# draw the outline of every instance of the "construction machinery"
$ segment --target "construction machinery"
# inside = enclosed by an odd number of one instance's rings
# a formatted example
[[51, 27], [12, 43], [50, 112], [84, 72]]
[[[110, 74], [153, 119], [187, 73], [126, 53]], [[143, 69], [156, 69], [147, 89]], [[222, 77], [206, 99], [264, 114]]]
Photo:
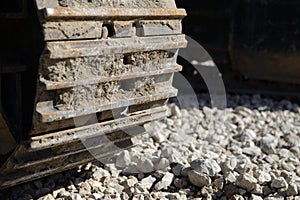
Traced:
[[[187, 16], [183, 21], [183, 32], [195, 40], [207, 50], [215, 62], [222, 75], [227, 91], [247, 93], [277, 94], [283, 96], [289, 95], [294, 96], [299, 95], [300, 73], [299, 74], [300, 57], [299, 53], [300, 15], [300, 2], [295, 0], [288, 1], [272, 0], [177, 0], [177, 6], [187, 9]], [[183, 71], [187, 78], [190, 78], [193, 73], [193, 67], [183, 61], [185, 67]], [[194, 87], [201, 85], [198, 79], [202, 77], [196, 77]]]
[[[212, 68], [218, 68], [217, 78], [224, 80], [226, 91], [253, 93], [288, 95], [299, 95], [300, 75], [298, 71], [300, 59], [299, 52], [300, 3], [295, 0], [286, 1], [272, 0], [176, 0], [177, 6], [187, 9], [187, 17], [184, 9], [177, 9], [174, 0], [11, 0], [0, 2], [0, 126], [0, 189], [72, 168], [97, 159], [105, 158], [119, 151], [134, 146], [130, 138], [145, 132], [142, 125], [146, 123], [166, 116], [166, 102], [171, 97], [176, 96], [177, 90], [172, 87], [173, 74], [183, 69], [177, 63], [178, 49], [186, 47], [187, 43], [182, 31], [202, 45], [209, 53], [217, 65], [207, 61], [207, 55], [189, 63], [184, 59], [179, 59], [180, 63], [185, 66], [182, 73], [190, 82], [195, 90], [206, 88], [205, 82], [201, 82], [201, 69], [209, 82], [213, 84], [217, 73], [210, 73]], [[220, 88], [210, 84], [211, 88]]]
[[127, 149], [133, 146], [132, 137], [145, 132], [142, 125], [148, 122], [166, 117], [166, 102], [171, 97], [176, 96], [177, 90], [172, 87], [173, 74], [183, 68], [176, 63], [178, 49], [186, 47], [187, 43], [182, 32], [181, 19], [187, 15], [184, 9], [177, 9], [173, 0], [41, 0], [12, 0], [0, 2], [0, 59], [0, 189], [5, 188], [73, 168], [86, 163], [109, 156], [123, 149]]

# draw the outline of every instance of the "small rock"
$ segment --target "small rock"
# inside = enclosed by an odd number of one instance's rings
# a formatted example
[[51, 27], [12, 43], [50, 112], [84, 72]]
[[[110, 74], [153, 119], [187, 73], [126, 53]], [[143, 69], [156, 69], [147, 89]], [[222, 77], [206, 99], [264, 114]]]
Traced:
[[277, 178], [276, 178], [272, 181], [271, 186], [272, 188], [279, 189], [284, 188], [282, 189], [287, 189], [288, 187], [288, 185], [286, 181], [283, 177], [279, 177]]
[[213, 184], [217, 189], [222, 190], [224, 185], [224, 178], [222, 177], [215, 179], [213, 183]]
[[59, 193], [63, 191], [66, 191], [65, 188], [61, 188], [54, 190], [52, 193], [53, 197], [56, 198], [57, 198]]
[[192, 170], [192, 168], [188, 166], [183, 166], [182, 170], [181, 171], [181, 176], [182, 176], [187, 178], [188, 176], [188, 172]]
[[138, 161], [136, 166], [139, 171], [143, 173], [149, 173], [155, 171], [155, 169], [152, 161], [149, 159], [145, 157], [141, 157]]
[[272, 190], [269, 186], [263, 186], [263, 195], [265, 196], [270, 195], [270, 194], [275, 192], [273, 188]]
[[248, 157], [244, 155], [241, 155], [237, 156], [237, 167], [236, 165], [235, 171], [236, 171], [241, 174], [246, 173], [247, 173], [252, 170], [253, 166], [253, 165]]
[[299, 193], [297, 185], [294, 183], [290, 183], [287, 190], [287, 195], [290, 196], [297, 196]]
[[130, 199], [129, 195], [125, 192], [122, 192], [120, 196], [121, 200], [126, 200]]
[[176, 116], [177, 118], [181, 118], [182, 116], [181, 112], [178, 106], [174, 105], [172, 105], [171, 108], [171, 114], [172, 116]]
[[[107, 27], [105, 26], [103, 27], [102, 28], [102, 37], [103, 39], [107, 39], [109, 35], [109, 32]], [[107, 44], [109, 45], [108, 41]]]
[[293, 157], [293, 154], [287, 149], [284, 148], [280, 149], [280, 151], [278, 153], [281, 158], [284, 158]]
[[269, 195], [269, 196], [264, 198], [264, 200], [284, 200], [285, 198], [281, 195], [277, 193], [276, 193]]
[[170, 193], [166, 195], [166, 198], [169, 200], [176, 200], [180, 199], [180, 194], [178, 193]]
[[202, 174], [206, 174], [210, 176], [214, 176], [220, 172], [221, 170], [220, 166], [218, 164], [215, 160], [206, 160], [199, 159], [192, 161], [190, 164], [193, 169], [198, 172]]
[[180, 131], [178, 130], [179, 133], [177, 134], [171, 134], [169, 137], [169, 141], [175, 143], [186, 143], [184, 144], [189, 143], [191, 143], [194, 139], [195, 138], [189, 135], [187, 135], [186, 130], [190, 130], [192, 128], [187, 128], [189, 129], [183, 129], [186, 131], [182, 132], [184, 131]]
[[80, 194], [76, 193], [72, 193], [70, 196], [72, 200], [84, 200], [81, 196]]
[[170, 164], [169, 160], [165, 158], [161, 158], [159, 162], [159, 163], [154, 167], [159, 170], [166, 169]]
[[293, 164], [285, 162], [282, 162], [281, 165], [282, 168], [288, 171], [293, 172], [296, 168]]
[[85, 181], [81, 178], [76, 178], [74, 181], [74, 185], [77, 186], [78, 186]]
[[213, 110], [210, 108], [206, 106], [204, 106], [202, 110], [203, 110], [203, 112], [207, 118], [211, 118], [212, 114], [213, 114]]
[[226, 174], [225, 177], [225, 182], [228, 183], [235, 183], [237, 179], [237, 177], [240, 175], [236, 172], [230, 172]]
[[244, 200], [243, 196], [236, 194], [232, 196], [231, 199], [232, 200]]
[[271, 180], [271, 175], [269, 173], [259, 170], [260, 171], [255, 171], [254, 174], [255, 178], [257, 179], [259, 184], [263, 184], [266, 183], [271, 182], [272, 178]]
[[144, 194], [148, 193], [148, 190], [139, 183], [134, 187], [134, 193], [135, 195], [140, 194]]
[[247, 173], [243, 174], [241, 174], [237, 179], [235, 184], [239, 187], [243, 188], [249, 192], [252, 192], [256, 187], [257, 181], [254, 177]]
[[170, 162], [171, 163], [177, 163], [175, 162], [179, 163], [180, 161], [181, 154], [177, 149], [171, 148], [165, 148], [167, 149], [163, 149], [161, 155], [162, 157], [167, 158]]
[[184, 178], [175, 178], [174, 183], [175, 187], [180, 188], [178, 189], [182, 188], [186, 188], [184, 187], [188, 186], [188, 181]]
[[39, 200], [55, 200], [55, 198], [50, 194], [47, 195], [39, 198], [37, 199]]
[[239, 188], [233, 184], [226, 184], [223, 189], [226, 196], [226, 197], [230, 197], [234, 195], [235, 194], [239, 194], [239, 189], [241, 188]]
[[125, 187], [121, 185], [116, 181], [114, 182], [115, 181], [111, 181], [107, 184], [107, 188], [114, 188], [117, 192], [117, 194], [120, 194], [124, 191]]
[[261, 186], [258, 184], [256, 184], [254, 190], [253, 188], [252, 193], [259, 195], [262, 195], [263, 194], [263, 190], [262, 186]]
[[116, 178], [119, 177], [119, 176], [122, 171], [122, 170], [115, 169], [111, 169], [110, 171], [111, 175], [112, 178]]
[[127, 180], [125, 180], [126, 184], [125, 188], [126, 187], [134, 187], [137, 182], [138, 184], [138, 179], [134, 176], [129, 176]]
[[131, 163], [130, 153], [126, 150], [123, 151], [117, 156], [116, 161], [116, 166], [122, 169], [123, 169]]
[[99, 200], [103, 198], [104, 194], [94, 193], [93, 194], [94, 198], [97, 200]]
[[281, 173], [279, 173], [275, 171], [271, 171], [270, 174], [272, 181], [281, 175], [279, 174]]
[[290, 135], [286, 135], [285, 139], [292, 147], [297, 146], [299, 146], [300, 144], [300, 140], [299, 136], [295, 135], [288, 134]]
[[77, 192], [78, 191], [76, 187], [75, 186], [72, 181], [69, 181], [69, 183], [67, 187], [68, 191]]
[[289, 172], [285, 170], [282, 170], [280, 174], [280, 175], [277, 176], [282, 176], [286, 181], [288, 184], [292, 181], [293, 181], [294, 177], [293, 179], [293, 173]]
[[233, 171], [235, 168], [237, 164], [237, 161], [235, 157], [230, 157], [232, 158], [228, 158], [223, 162], [221, 163], [221, 167], [222, 171], [224, 174], [230, 171]]
[[209, 186], [211, 184], [211, 180], [209, 176], [206, 174], [202, 174], [194, 170], [192, 170], [188, 172], [188, 177], [190, 182], [194, 185], [200, 187]]
[[270, 154], [266, 156], [265, 159], [268, 163], [272, 164], [279, 161], [279, 159], [280, 159], [278, 155], [274, 154]]
[[87, 194], [90, 194], [91, 192], [91, 187], [87, 182], [83, 182], [79, 184], [79, 194], [83, 196]]
[[89, 170], [92, 168], [92, 163], [89, 163], [84, 166], [84, 170], [88, 171]]
[[149, 176], [141, 180], [141, 185], [145, 187], [145, 188], [149, 190], [153, 185], [156, 180], [157, 179], [152, 176]]
[[239, 188], [238, 191], [239, 194], [244, 196], [247, 192], [246, 190]]
[[172, 183], [174, 176], [172, 173], [167, 172], [164, 176], [161, 181], [160, 181], [154, 186], [155, 190], [167, 189]]
[[102, 168], [98, 168], [92, 175], [93, 177], [96, 181], [100, 181], [106, 178], [111, 176], [109, 172], [106, 170]]
[[263, 198], [257, 195], [253, 194], [251, 194], [250, 200], [263, 200]]
[[179, 164], [174, 164], [176, 165], [172, 167], [172, 171], [175, 176], [180, 176], [181, 174], [182, 168], [183, 170], [184, 165], [177, 163]]
[[104, 194], [115, 195], [118, 193], [116, 189], [112, 188], [106, 188], [104, 192]]
[[94, 179], [89, 179], [88, 182], [92, 188], [93, 191], [97, 193], [100, 193], [104, 191], [104, 188], [101, 182], [93, 180]]
[[132, 175], [140, 173], [138, 169], [137, 168], [137, 164], [135, 163], [131, 163], [121, 171], [125, 174]]
[[277, 138], [271, 135], [267, 135], [262, 138], [260, 142], [261, 142], [261, 145], [260, 146], [263, 152], [265, 152], [267, 154], [275, 154], [276, 152], [276, 148], [278, 144], [278, 142]]
[[155, 171], [157, 172], [152, 173], [152, 177], [153, 175], [156, 179], [160, 179], [159, 180], [163, 178], [165, 174], [165, 172], [160, 170]]
[[68, 197], [70, 196], [70, 192], [65, 190], [66, 189], [62, 188], [57, 195], [57, 197], [63, 197], [61, 198]]
[[158, 132], [154, 132], [151, 136], [157, 144], [158, 142], [159, 144], [164, 142], [167, 141], [168, 137], [167, 139], [168, 136], [161, 132], [157, 131]]
[[257, 136], [256, 132], [254, 130], [250, 129], [246, 129], [243, 134], [243, 136], [252, 140], [256, 138]]
[[255, 146], [251, 147], [249, 147], [243, 148], [243, 153], [247, 155], [254, 156], [259, 156], [261, 153], [261, 149]]

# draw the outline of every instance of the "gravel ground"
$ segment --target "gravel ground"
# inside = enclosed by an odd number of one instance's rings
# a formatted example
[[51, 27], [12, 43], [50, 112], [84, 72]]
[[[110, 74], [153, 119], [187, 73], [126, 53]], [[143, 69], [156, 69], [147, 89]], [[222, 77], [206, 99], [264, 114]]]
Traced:
[[200, 103], [201, 109], [191, 108], [181, 109], [173, 104], [169, 106], [171, 116], [159, 122], [154, 122], [145, 126], [149, 130], [153, 129], [156, 131], [151, 135], [145, 135], [137, 138], [135, 142], [141, 144], [129, 151], [125, 151], [112, 160], [110, 164], [89, 164], [76, 169], [12, 188], [0, 193], [0, 199], [38, 199], [42, 200], [63, 199], [168, 199], [225, 199], [241, 200], [246, 199], [255, 200], [266, 199], [270, 200], [281, 199], [300, 199], [300, 109], [298, 105], [287, 100], [278, 100], [263, 98], [258, 95], [249, 96], [243, 95], [228, 95], [228, 108], [224, 110], [211, 109], [208, 96], [200, 95]]

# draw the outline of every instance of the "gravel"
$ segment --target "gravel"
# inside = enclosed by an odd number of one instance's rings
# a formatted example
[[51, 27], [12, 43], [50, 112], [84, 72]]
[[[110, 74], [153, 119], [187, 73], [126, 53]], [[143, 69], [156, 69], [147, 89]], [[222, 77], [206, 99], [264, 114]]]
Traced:
[[[209, 107], [209, 97], [203, 94], [199, 96], [200, 109], [187, 107], [180, 108], [174, 104], [169, 105], [170, 116], [165, 119], [145, 125], [146, 130], [153, 130], [152, 134], [140, 136], [134, 141], [138, 146], [128, 151], [124, 151], [112, 158], [110, 164], [93, 163], [68, 171], [35, 181], [14, 187], [0, 192], [0, 199], [37, 199], [41, 200], [64, 199], [122, 199], [213, 199], [278, 200], [282, 199], [293, 200], [300, 200], [300, 109], [298, 104], [285, 100], [266, 98], [259, 95], [228, 95], [228, 108], [221, 110]], [[188, 104], [188, 99], [183, 103]]]
[[188, 172], [188, 178], [191, 183], [196, 186], [200, 187], [209, 186], [211, 183], [211, 178], [206, 174], [198, 172], [194, 170], [192, 170]]
[[206, 174], [213, 177], [214, 176], [220, 172], [221, 170], [220, 166], [218, 164], [215, 160], [205, 159], [207, 160], [200, 159], [199, 159], [192, 161], [190, 164], [191, 168], [200, 173]]
[[167, 189], [172, 183], [174, 176], [172, 173], [166, 172], [166, 173], [163, 177], [154, 187], [155, 190], [158, 190]]
[[283, 177], [280, 177], [276, 178], [272, 181], [271, 186], [273, 188], [278, 189], [282, 189], [286, 190], [288, 187], [288, 185], [286, 181]]

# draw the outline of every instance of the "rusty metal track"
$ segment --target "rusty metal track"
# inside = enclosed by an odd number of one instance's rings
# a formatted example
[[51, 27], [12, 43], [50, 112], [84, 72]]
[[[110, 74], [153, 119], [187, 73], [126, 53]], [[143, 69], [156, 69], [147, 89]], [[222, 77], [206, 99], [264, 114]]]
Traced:
[[72, 41], [64, 42], [65, 41], [53, 42], [48, 42], [46, 48], [49, 53], [49, 58], [54, 59], [73, 58], [78, 57], [89, 56], [121, 54], [133, 52], [151, 51], [156, 50], [169, 50], [178, 48], [182, 48], [186, 47], [187, 43], [184, 35], [176, 35], [174, 36], [156, 36], [150, 37], [130, 38], [99, 40]]
[[[161, 119], [165, 116], [167, 111], [166, 107], [157, 107], [159, 108], [154, 108], [150, 110], [145, 110], [140, 113], [136, 115], [134, 114], [126, 118], [122, 118], [103, 122], [96, 124], [91, 125], [67, 130], [41, 136], [36, 136], [31, 138], [30, 147], [29, 151], [34, 150], [40, 150], [46, 148], [57, 146], [62, 144], [66, 141], [72, 142], [73, 141], [77, 141], [81, 138], [93, 137], [100, 134], [109, 133], [116, 131], [120, 129], [127, 129], [131, 126], [135, 126], [144, 124], [153, 120]], [[100, 130], [104, 133], [100, 133], [99, 131]], [[94, 130], [97, 130], [95, 134]]]
[[2, 178], [0, 182], [0, 188], [3, 189], [19, 184], [44, 177], [53, 174], [72, 169], [80, 165], [85, 164], [92, 161], [103, 158], [108, 157], [119, 152], [122, 149], [129, 149], [135, 146], [131, 143], [128, 140], [126, 144], [125, 142], [119, 144], [125, 145], [122, 148], [120, 145], [120, 149], [113, 151], [110, 150], [106, 148], [104, 148], [107, 152], [103, 154], [96, 155], [90, 156], [92, 155], [88, 152], [84, 152], [84, 154], [80, 155], [76, 155], [66, 159], [67, 160], [60, 160], [57, 164], [57, 168], [50, 169], [39, 172], [33, 171], [25, 171], [27, 172], [22, 171], [18, 173], [17, 172], [13, 173], [7, 173], [6, 172], [5, 177], [0, 177]]
[[81, 116], [99, 112], [106, 110], [113, 109], [121, 106], [125, 107], [136, 104], [140, 104], [145, 103], [151, 101], [155, 101], [160, 99], [164, 99], [176, 96], [177, 92], [177, 90], [173, 88], [161, 88], [160, 92], [152, 95], [150, 96], [134, 98], [121, 99], [117, 101], [111, 102], [105, 105], [97, 106], [97, 104], [92, 105], [88, 108], [82, 110], [72, 111], [59, 111], [53, 107], [53, 102], [49, 101], [43, 102], [37, 104], [37, 111], [39, 115], [42, 122], [51, 122], [57, 120], [66, 119]]
[[[123, 118], [118, 120], [114, 120], [100, 123], [51, 134], [43, 136], [32, 137], [31, 140], [19, 146], [14, 153], [14, 157], [10, 158], [2, 168], [1, 171], [5, 172], [3, 177], [0, 180], [0, 188], [7, 187], [14, 184], [20, 183], [37, 178], [62, 171], [70, 167], [78, 166], [78, 163], [84, 163], [111, 155], [123, 149], [122, 144], [127, 148], [128, 143], [130, 144], [131, 138], [139, 134], [144, 134], [143, 129], [140, 125], [153, 120], [157, 120], [163, 118], [166, 114], [166, 108], [157, 108], [141, 112], [143, 113], [138, 112], [132, 116]], [[132, 119], [136, 123], [129, 123]], [[68, 148], [64, 147], [68, 144]]]
[[[93, 2], [88, 2], [77, 7], [72, 4], [63, 5], [57, 0], [36, 0], [36, 6], [44, 36], [44, 50], [40, 58], [33, 119], [33, 126], [28, 139], [17, 146], [12, 154], [0, 169], [0, 189], [70, 169], [82, 164], [101, 158], [111, 156], [117, 152], [134, 146], [131, 139], [140, 134], [145, 134], [143, 124], [164, 118], [167, 114], [166, 102], [169, 98], [177, 95], [177, 89], [173, 88], [172, 83], [174, 73], [181, 71], [182, 67], [176, 63], [178, 49], [186, 47], [187, 41], [182, 33], [181, 19], [187, 15], [184, 9], [176, 9], [175, 3], [170, 1], [158, 5], [147, 2], [140, 3], [141, 8], [134, 8], [131, 1], [129, 8], [118, 5], [110, 6], [92, 6]], [[82, 119], [81, 124], [75, 123], [77, 119]]]

